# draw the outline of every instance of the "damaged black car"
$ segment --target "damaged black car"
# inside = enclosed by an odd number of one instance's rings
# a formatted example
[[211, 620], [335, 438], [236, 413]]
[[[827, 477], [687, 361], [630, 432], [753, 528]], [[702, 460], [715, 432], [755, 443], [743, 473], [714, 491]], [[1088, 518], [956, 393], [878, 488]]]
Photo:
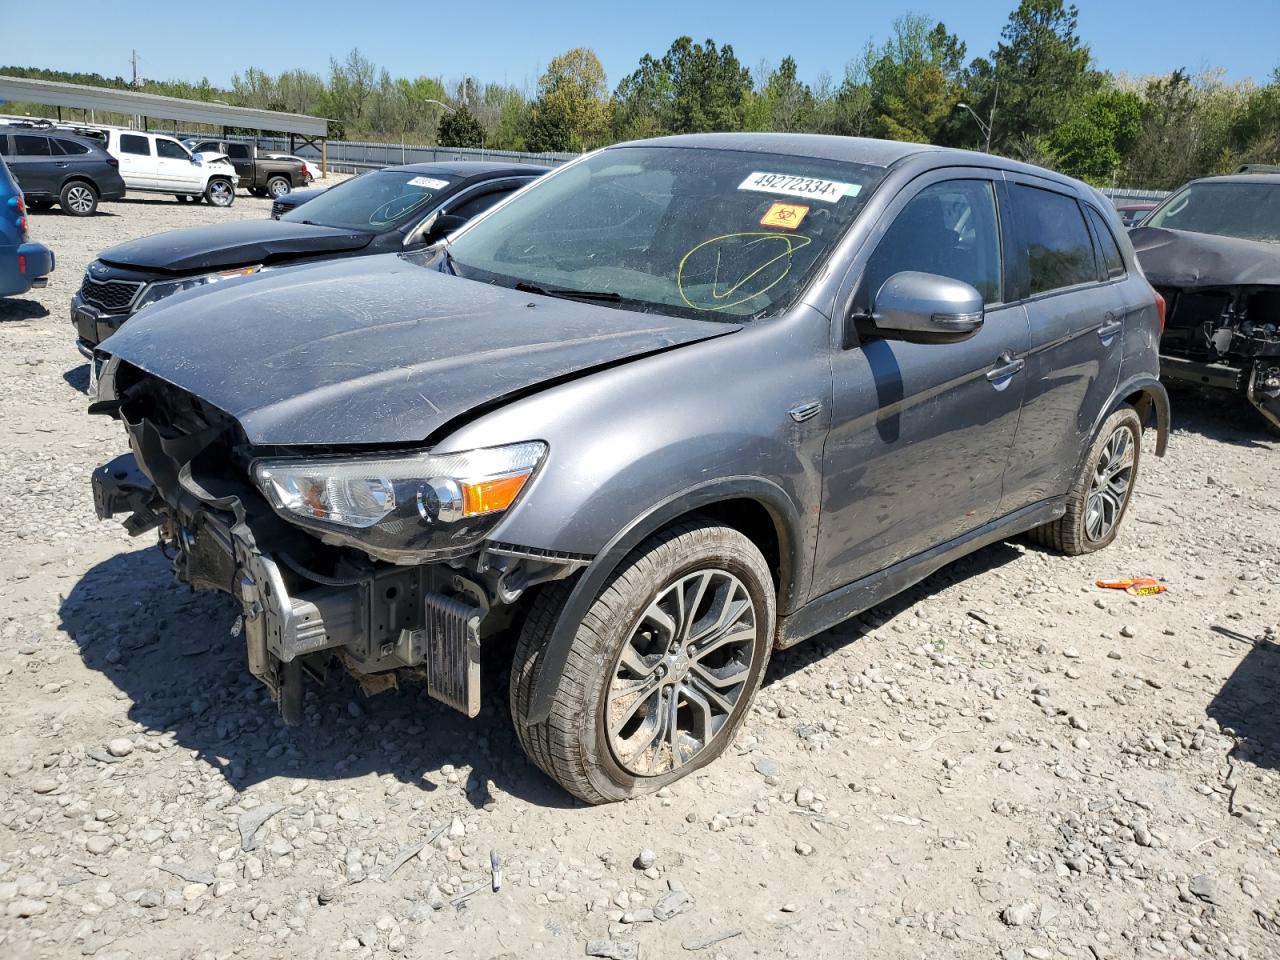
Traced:
[[1170, 196], [1129, 236], [1147, 277], [1166, 301], [1167, 319], [1160, 346], [1162, 378], [1227, 389], [1246, 397], [1276, 431], [1280, 431], [1280, 175], [1254, 173], [1194, 180]]

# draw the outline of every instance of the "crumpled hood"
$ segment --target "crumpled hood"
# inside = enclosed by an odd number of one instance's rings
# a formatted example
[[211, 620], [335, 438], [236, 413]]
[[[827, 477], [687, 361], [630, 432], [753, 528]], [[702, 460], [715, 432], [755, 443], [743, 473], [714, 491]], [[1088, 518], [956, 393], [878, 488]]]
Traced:
[[444, 274], [393, 254], [296, 267], [225, 282], [211, 289], [182, 294], [139, 313], [103, 344], [101, 349], [182, 388], [238, 419], [251, 443], [266, 445], [366, 444], [420, 442], [454, 418], [505, 397], [624, 360], [734, 332], [736, 324], [674, 318], [538, 296]]
[[102, 253], [98, 259], [116, 266], [157, 270], [179, 274], [266, 263], [279, 259], [308, 254], [320, 255], [363, 248], [373, 239], [373, 233], [337, 228], [265, 219], [174, 230], [121, 244]]
[[1189, 289], [1227, 286], [1280, 285], [1280, 244], [1153, 227], [1139, 227], [1130, 231], [1129, 236], [1144, 272], [1153, 285]]

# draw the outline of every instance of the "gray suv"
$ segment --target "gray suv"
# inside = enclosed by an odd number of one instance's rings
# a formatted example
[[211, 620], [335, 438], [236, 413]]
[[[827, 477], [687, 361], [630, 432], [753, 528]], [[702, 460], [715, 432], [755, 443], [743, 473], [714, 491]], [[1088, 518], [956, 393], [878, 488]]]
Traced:
[[272, 689], [288, 722], [301, 720], [304, 682], [335, 658], [357, 673], [413, 672], [433, 696], [472, 716], [480, 709], [481, 646], [510, 660], [510, 711], [529, 757], [573, 794], [595, 804], [650, 792], [712, 761], [740, 727], [771, 656], [895, 594], [962, 554], [1023, 532], [1068, 555], [1094, 551], [1113, 541], [1134, 491], [1144, 425], [1154, 423], [1162, 456], [1170, 417], [1156, 359], [1162, 312], [1109, 202], [1081, 182], [1000, 158], [913, 144], [816, 136], [734, 134], [667, 138], [612, 146], [569, 163], [427, 250], [280, 270], [173, 297], [104, 342], [95, 411], [123, 421], [133, 450], [94, 474], [99, 515], [127, 514], [131, 533], [156, 529], [182, 583], [228, 592], [239, 601], [249, 669]]

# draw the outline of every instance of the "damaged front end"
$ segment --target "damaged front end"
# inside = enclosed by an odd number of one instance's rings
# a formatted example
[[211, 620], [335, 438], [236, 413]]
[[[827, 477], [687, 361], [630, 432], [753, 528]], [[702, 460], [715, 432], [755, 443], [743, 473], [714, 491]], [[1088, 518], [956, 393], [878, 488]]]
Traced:
[[1280, 287], [1253, 286], [1197, 288], [1173, 288], [1155, 284], [1168, 305], [1168, 318], [1161, 344], [1161, 371], [1163, 377], [1227, 389], [1242, 395], [1275, 427], [1280, 430]]
[[[97, 469], [93, 476], [94, 501], [100, 518], [125, 515], [124, 527], [135, 537], [154, 529], [179, 581], [196, 589], [225, 591], [239, 602], [249, 670], [268, 686], [290, 725], [302, 721], [304, 672], [321, 681], [336, 662], [354, 673], [368, 689], [400, 673], [424, 679], [428, 694], [472, 717], [480, 710], [480, 643], [506, 627], [521, 597], [532, 585], [568, 576], [590, 558], [548, 553], [493, 541], [488, 535], [536, 466], [496, 476], [492, 472], [514, 462], [528, 466], [534, 451], [483, 451], [438, 458], [419, 450], [354, 456], [339, 450], [254, 449], [234, 419], [173, 385], [116, 359], [106, 365], [93, 413], [112, 415], [125, 425], [132, 452]], [[441, 474], [411, 478], [414, 463]]]

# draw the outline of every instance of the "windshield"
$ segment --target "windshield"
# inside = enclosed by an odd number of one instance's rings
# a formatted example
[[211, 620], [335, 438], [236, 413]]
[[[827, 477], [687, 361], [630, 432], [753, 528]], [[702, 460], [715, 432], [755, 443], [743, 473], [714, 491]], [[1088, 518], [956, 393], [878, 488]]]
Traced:
[[359, 176], [331, 188], [281, 216], [280, 220], [384, 233], [401, 227], [432, 206], [435, 199], [459, 178], [417, 173], [407, 170], [380, 170]]
[[1202, 182], [1188, 185], [1176, 194], [1157, 212], [1145, 222], [1145, 226], [1158, 227], [1269, 242], [1280, 242], [1280, 183]]
[[597, 153], [534, 185], [472, 225], [451, 241], [448, 248], [455, 271], [464, 277], [562, 294], [587, 293], [599, 300], [616, 300], [621, 307], [707, 319], [764, 317], [780, 311], [795, 298], [857, 214], [884, 170], [867, 165], [788, 155], [679, 147], [618, 147]]

